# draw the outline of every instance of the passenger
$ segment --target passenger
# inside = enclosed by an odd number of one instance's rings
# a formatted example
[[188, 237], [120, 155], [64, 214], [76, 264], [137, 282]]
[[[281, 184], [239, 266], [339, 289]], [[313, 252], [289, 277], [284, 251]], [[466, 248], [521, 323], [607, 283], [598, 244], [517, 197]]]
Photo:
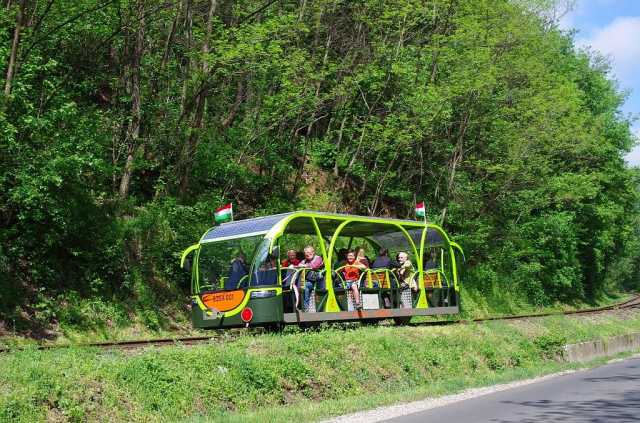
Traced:
[[399, 282], [400, 280], [400, 286], [402, 290], [411, 288], [415, 293], [417, 290], [417, 285], [415, 281], [412, 276], [413, 270], [413, 266], [406, 252], [400, 252], [398, 255], [398, 259], [399, 267], [397, 271]]
[[320, 272], [324, 266], [323, 258], [315, 254], [315, 250], [311, 245], [304, 247], [304, 259], [298, 265], [307, 269], [304, 284], [304, 297], [303, 310], [308, 312], [311, 297], [311, 293], [316, 283], [322, 279]]
[[340, 267], [344, 266], [347, 262], [347, 255], [349, 251], [347, 248], [340, 248], [342, 249], [338, 250], [336, 267]]
[[276, 258], [272, 256], [269, 254], [262, 263], [258, 266], [258, 271], [267, 271], [271, 270], [276, 269], [276, 262], [277, 264]]
[[356, 260], [356, 255], [354, 251], [348, 251], [346, 258], [346, 264], [341, 272], [346, 283], [346, 289], [352, 291], [356, 309], [361, 310], [362, 308], [360, 295], [358, 287], [358, 283], [360, 279], [361, 271], [367, 267]]
[[291, 266], [295, 267], [299, 265], [300, 261], [297, 257], [298, 254], [296, 250], [291, 249], [287, 251], [287, 259], [283, 260], [281, 263], [281, 268], [287, 268]]
[[277, 261], [279, 253], [276, 249], [272, 253], [268, 253], [265, 259], [254, 274], [252, 281], [252, 285], [273, 285], [277, 284]]
[[241, 250], [237, 250], [235, 255], [236, 257], [232, 260], [227, 280], [225, 285], [225, 289], [237, 289], [244, 276], [248, 275], [248, 269], [245, 260], [245, 255]]
[[301, 260], [298, 257], [298, 251], [291, 249], [287, 251], [287, 259], [282, 260], [281, 264], [281, 268], [283, 271], [283, 275], [282, 284], [284, 289], [288, 289], [291, 288], [294, 292], [295, 303], [295, 307], [297, 307], [299, 300], [299, 295], [298, 290], [296, 285], [295, 287], [295, 280], [293, 286], [291, 283], [294, 278], [295, 272], [294, 267], [298, 266]]
[[393, 269], [398, 267], [398, 263], [394, 260], [389, 257], [388, 249], [384, 248], [381, 248], [378, 255], [374, 260], [371, 266], [371, 269]]
[[423, 258], [423, 270], [425, 271], [424, 278], [424, 284], [425, 288], [433, 288], [441, 286], [440, 275], [436, 272], [440, 267], [438, 253], [438, 249], [432, 248], [426, 252]]
[[[388, 249], [384, 248], [381, 248], [377, 256], [374, 260], [371, 267], [372, 270], [381, 269], [387, 269], [391, 270], [399, 267], [396, 260], [389, 258]], [[390, 288], [396, 286], [395, 282], [391, 281], [386, 273], [375, 275], [374, 287]], [[383, 297], [386, 308], [391, 308], [391, 297], [386, 293]]]
[[431, 249], [426, 253], [424, 258], [423, 259], [423, 270], [437, 269], [439, 266], [437, 260], [437, 252], [435, 249]]
[[364, 247], [356, 247], [355, 251], [356, 255], [356, 260], [360, 263], [364, 265], [368, 268], [370, 267], [370, 262], [366, 256]]

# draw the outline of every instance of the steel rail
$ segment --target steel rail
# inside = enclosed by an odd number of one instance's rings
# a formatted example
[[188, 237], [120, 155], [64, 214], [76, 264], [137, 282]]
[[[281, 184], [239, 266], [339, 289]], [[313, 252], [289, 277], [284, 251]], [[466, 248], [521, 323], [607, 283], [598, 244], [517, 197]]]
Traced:
[[[48, 350], [68, 348], [82, 348], [93, 347], [103, 349], [135, 349], [150, 346], [185, 345], [191, 345], [211, 341], [217, 338], [233, 339], [239, 336], [228, 332], [223, 336], [218, 335], [202, 336], [160, 338], [136, 340], [126, 340], [71, 344], [43, 344], [9, 347], [0, 347], [0, 353], [18, 351], [33, 348], [40, 350]], [[479, 322], [536, 318], [564, 315], [576, 315], [600, 313], [610, 311], [629, 309], [640, 307], [640, 294], [632, 298], [619, 303], [600, 307], [579, 310], [557, 311], [540, 313], [484, 317], [480, 318], [432, 321], [412, 323], [409, 325], [416, 326], [431, 325], [435, 326], [455, 324], [465, 324]]]

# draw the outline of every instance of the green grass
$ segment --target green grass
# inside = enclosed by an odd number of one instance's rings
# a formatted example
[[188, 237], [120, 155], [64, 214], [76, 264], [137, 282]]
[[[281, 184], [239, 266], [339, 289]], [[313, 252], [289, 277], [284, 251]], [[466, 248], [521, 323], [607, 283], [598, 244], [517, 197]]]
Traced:
[[439, 327], [365, 327], [346, 325], [310, 332], [302, 332], [291, 329], [283, 334], [253, 336], [248, 333], [237, 339], [189, 347], [181, 346], [130, 351], [104, 351], [93, 348], [74, 348], [44, 351], [30, 349], [0, 355], [0, 420], [29, 421], [46, 419], [68, 421], [116, 421], [235, 420], [284, 421], [293, 418], [314, 419], [403, 400], [410, 400], [553, 371], [565, 367], [551, 359], [560, 344], [640, 331], [640, 315], [625, 318], [609, 315], [585, 319], [557, 317], [510, 323], [497, 322]]
[[471, 289], [461, 284], [461, 294], [462, 316], [466, 318], [479, 318], [493, 316], [540, 313], [556, 311], [564, 311], [598, 307], [609, 305], [629, 299], [633, 294], [619, 292], [605, 293], [593, 301], [587, 302], [578, 300], [570, 304], [558, 302], [554, 304], [536, 305], [529, 302], [516, 289], [512, 290], [506, 289], [503, 285], [489, 284], [482, 289]]
[[[97, 298], [82, 298], [70, 294], [54, 305], [56, 324], [53, 328], [54, 335], [49, 339], [40, 339], [23, 336], [19, 333], [0, 336], [0, 347], [22, 346], [37, 343], [74, 345], [96, 342], [168, 337], [199, 336], [206, 335], [207, 331], [192, 329], [186, 307], [182, 302], [186, 299], [175, 292], [161, 296], [141, 288], [136, 297], [128, 303], [120, 301], [108, 301]], [[468, 319], [492, 316], [539, 313], [587, 308], [607, 305], [627, 299], [631, 294], [616, 293], [603, 296], [591, 303], [579, 302], [572, 304], [559, 303], [545, 306], [535, 306], [523, 300], [521, 296], [504, 289], [486, 287], [482, 292], [461, 286], [462, 307], [459, 315], [439, 317], [414, 317], [412, 322], [420, 322], [437, 320]]]

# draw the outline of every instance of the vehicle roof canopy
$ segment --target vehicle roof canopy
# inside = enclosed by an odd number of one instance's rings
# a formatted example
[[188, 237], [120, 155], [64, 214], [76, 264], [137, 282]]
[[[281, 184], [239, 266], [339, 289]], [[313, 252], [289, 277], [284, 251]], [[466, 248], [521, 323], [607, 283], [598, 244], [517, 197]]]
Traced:
[[[400, 227], [407, 231], [414, 242], [418, 243], [424, 228], [424, 223], [419, 221], [388, 218], [381, 218], [334, 213], [310, 211], [298, 211], [229, 222], [213, 228], [206, 232], [201, 239], [200, 244], [267, 234], [279, 225], [285, 224], [287, 233], [314, 235], [315, 229], [311, 217], [315, 218], [319, 228], [323, 235], [331, 235], [335, 232], [339, 225], [348, 220], [353, 221], [343, 228], [340, 235], [347, 237], [368, 237], [380, 245], [390, 246], [403, 243], [406, 238]], [[440, 230], [429, 227], [427, 234], [427, 241], [429, 245], [441, 244], [444, 240]]]
[[250, 237], [251, 236], [267, 234], [274, 226], [288, 216], [295, 214], [295, 212], [290, 213], [286, 213], [241, 220], [229, 222], [212, 228], [205, 233], [201, 238], [200, 243], [206, 243], [238, 238]]

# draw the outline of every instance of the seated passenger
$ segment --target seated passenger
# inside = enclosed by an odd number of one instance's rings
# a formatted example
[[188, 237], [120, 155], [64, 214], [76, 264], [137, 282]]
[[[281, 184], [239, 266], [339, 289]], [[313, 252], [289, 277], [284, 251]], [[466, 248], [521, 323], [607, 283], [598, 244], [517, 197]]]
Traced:
[[277, 269], [277, 256], [272, 253], [268, 253], [265, 259], [260, 265], [258, 270], [261, 271], [267, 271]]
[[298, 253], [294, 250], [292, 249], [287, 251], [287, 259], [283, 260], [281, 263], [281, 267], [283, 268], [287, 268], [291, 266], [298, 266], [301, 260], [298, 259], [297, 256]]
[[245, 254], [241, 251], [237, 251], [236, 256], [232, 261], [230, 267], [228, 277], [225, 283], [225, 289], [236, 289], [240, 287], [239, 285], [243, 278], [245, 276], [249, 274], [248, 268], [245, 262]]
[[399, 267], [397, 271], [398, 278], [400, 282], [400, 288], [403, 290], [411, 288], [415, 292], [418, 290], [416, 281], [412, 277], [413, 270], [413, 266], [406, 252], [400, 252], [397, 257], [398, 259]]
[[252, 277], [252, 285], [273, 285], [277, 284], [277, 265], [278, 251], [275, 249], [273, 253], [268, 253], [265, 259], [254, 273]]
[[304, 248], [304, 254], [305, 258], [298, 265], [307, 269], [304, 284], [304, 296], [303, 311], [308, 311], [311, 298], [311, 293], [316, 283], [322, 279], [320, 272], [324, 266], [323, 258], [315, 254], [315, 249], [310, 245]]
[[342, 249], [338, 250], [336, 268], [341, 267], [345, 265], [347, 261], [347, 255], [349, 251], [347, 248], [340, 248]]
[[[387, 248], [381, 248], [377, 256], [374, 260], [370, 268], [374, 270], [385, 269], [391, 270], [398, 267], [397, 261], [389, 257]], [[386, 273], [378, 273], [371, 276], [374, 280], [373, 284], [375, 288], [379, 287], [384, 288], [396, 287], [396, 285]], [[391, 306], [391, 300], [389, 296], [384, 296], [385, 306], [389, 309]]]
[[370, 262], [366, 256], [364, 247], [356, 247], [355, 252], [356, 256], [356, 260], [360, 263], [364, 265], [368, 268], [370, 267]]
[[439, 268], [439, 266], [437, 262], [437, 252], [435, 249], [431, 249], [428, 253], [426, 253], [424, 258], [423, 259], [423, 270], [435, 269]]
[[391, 259], [388, 255], [388, 249], [385, 248], [381, 248], [378, 255], [374, 260], [371, 266], [371, 269], [390, 269], [397, 268], [398, 264], [395, 260]]
[[362, 269], [366, 269], [366, 266], [356, 261], [356, 256], [354, 251], [348, 251], [346, 259], [346, 264], [341, 272], [346, 284], [346, 289], [352, 291], [356, 309], [361, 310], [362, 308], [358, 286]]
[[439, 275], [438, 272], [440, 265], [438, 258], [438, 250], [434, 248], [426, 252], [423, 258], [424, 282], [424, 286], [429, 289], [432, 288], [441, 287], [440, 273]]
[[[287, 251], [287, 259], [282, 260], [281, 264], [282, 274], [282, 284], [285, 289], [289, 289], [291, 286], [291, 282], [295, 275], [295, 270], [292, 269], [297, 266], [298, 266], [301, 260], [298, 257], [298, 251], [291, 249]], [[297, 290], [295, 290], [296, 307], [298, 303], [299, 299]]]

